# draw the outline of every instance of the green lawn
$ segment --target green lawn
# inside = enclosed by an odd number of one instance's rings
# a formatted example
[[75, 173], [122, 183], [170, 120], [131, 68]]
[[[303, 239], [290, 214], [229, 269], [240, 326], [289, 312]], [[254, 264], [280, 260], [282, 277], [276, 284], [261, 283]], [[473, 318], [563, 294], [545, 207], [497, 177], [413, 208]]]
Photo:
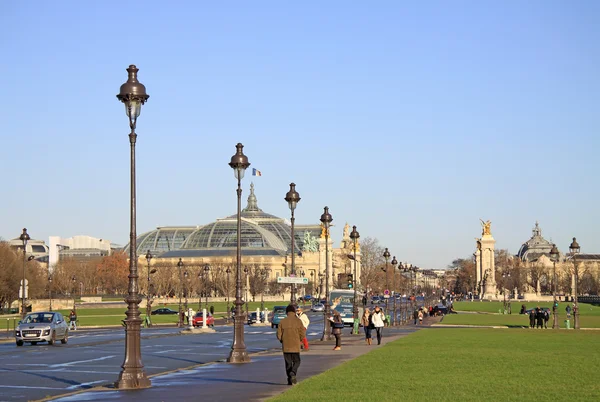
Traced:
[[[512, 327], [529, 326], [529, 317], [525, 315], [513, 314], [509, 315], [493, 314], [470, 314], [458, 312], [460, 314], [452, 314], [446, 315], [440, 325], [472, 325], [495, 326], [507, 326]], [[600, 316], [591, 316], [582, 314], [580, 317], [580, 326], [583, 328], [600, 328]], [[559, 327], [565, 328], [565, 315], [559, 316]], [[548, 322], [549, 328], [552, 324], [552, 316]], [[572, 317], [570, 323], [571, 328], [574, 326]]]
[[[512, 303], [512, 314], [499, 314], [498, 311], [503, 309], [503, 302], [454, 302], [454, 308], [459, 314], [452, 314], [445, 316], [441, 324], [466, 325], [504, 326], [529, 326], [529, 317], [518, 314], [521, 304], [525, 304], [527, 308], [533, 308], [538, 306], [552, 308], [552, 303]], [[580, 304], [580, 324], [582, 328], [600, 328], [600, 307], [587, 304]], [[558, 311], [559, 326], [564, 329], [566, 316], [565, 308], [568, 303], [560, 303]], [[552, 316], [548, 324], [550, 326], [552, 322]], [[573, 318], [571, 318], [571, 328], [573, 325]], [[476, 314], [472, 312], [477, 312], [483, 314]], [[461, 313], [462, 312], [470, 312], [472, 313]]]
[[[503, 309], [503, 302], [480, 302], [477, 301], [473, 302], [454, 302], [454, 309], [457, 311], [469, 311], [482, 312], [497, 313]], [[552, 302], [542, 302], [538, 303], [532, 302], [512, 301], [511, 304], [513, 314], [518, 314], [522, 304], [525, 304], [526, 308], [545, 307], [552, 308]], [[585, 315], [600, 316], [600, 307], [589, 305], [591, 304], [579, 303], [580, 313], [581, 316]], [[568, 303], [564, 302], [559, 302], [558, 312], [560, 317], [566, 315], [565, 309]]]
[[[450, 329], [425, 329], [380, 348], [319, 375], [303, 381], [270, 401], [363, 401], [367, 400], [406, 401], [541, 401], [555, 400], [588, 401], [597, 400], [600, 390], [597, 374], [600, 369], [600, 336], [594, 332], [538, 331], [505, 329]], [[302, 365], [298, 375], [302, 379]]]

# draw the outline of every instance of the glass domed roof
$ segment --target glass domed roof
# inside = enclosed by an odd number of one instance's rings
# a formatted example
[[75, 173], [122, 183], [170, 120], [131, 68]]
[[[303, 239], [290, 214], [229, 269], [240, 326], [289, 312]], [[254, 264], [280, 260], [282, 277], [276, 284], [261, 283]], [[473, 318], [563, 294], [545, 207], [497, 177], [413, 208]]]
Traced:
[[[142, 234], [137, 237], [137, 255], [140, 256], [145, 255], [148, 249], [154, 257], [163, 253], [180, 248], [189, 235], [197, 230], [200, 226], [183, 226], [181, 227], [159, 227], [156, 229]], [[127, 252], [129, 252], [129, 244], [123, 249]]]
[[[242, 210], [241, 217], [241, 248], [255, 248], [272, 249], [283, 255], [287, 253], [291, 243], [291, 232], [290, 227], [285, 220], [264, 212], [258, 207], [253, 184], [251, 184], [247, 207]], [[216, 221], [200, 228], [190, 235], [181, 248], [184, 249], [237, 248], [237, 214]], [[299, 247], [297, 241], [295, 247]]]

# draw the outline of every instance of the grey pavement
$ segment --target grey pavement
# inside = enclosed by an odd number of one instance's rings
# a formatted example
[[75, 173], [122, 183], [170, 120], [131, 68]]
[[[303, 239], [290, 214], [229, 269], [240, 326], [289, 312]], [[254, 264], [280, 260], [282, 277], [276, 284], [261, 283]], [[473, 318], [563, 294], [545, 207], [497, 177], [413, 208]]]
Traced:
[[[84, 391], [44, 400], [65, 402], [78, 401], [131, 401], [135, 400], [160, 401], [203, 399], [226, 401], [260, 401], [281, 393], [288, 389], [282, 354], [280, 350], [271, 350], [250, 355], [252, 362], [244, 364], [231, 364], [220, 362], [203, 364], [191, 368], [153, 375], [151, 376], [152, 388], [132, 391], [118, 391], [108, 386], [103, 386]], [[360, 356], [419, 329], [413, 326], [393, 328], [385, 328], [382, 345], [370, 345], [366, 345], [362, 331], [360, 335], [349, 335], [347, 328], [342, 338], [342, 350], [333, 351], [334, 341], [312, 341], [308, 352], [302, 352], [302, 361], [298, 375], [298, 381], [317, 375], [344, 362]]]

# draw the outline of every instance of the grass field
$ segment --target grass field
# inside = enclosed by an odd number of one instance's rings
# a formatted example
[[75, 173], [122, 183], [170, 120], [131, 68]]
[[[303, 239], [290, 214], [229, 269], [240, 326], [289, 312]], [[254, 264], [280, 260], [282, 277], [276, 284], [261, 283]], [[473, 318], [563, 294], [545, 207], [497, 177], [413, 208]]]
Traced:
[[[119, 308], [85, 308], [77, 307], [78, 326], [97, 326], [118, 325], [122, 325], [122, 320], [126, 318], [125, 313], [127, 307]], [[152, 322], [158, 324], [172, 324], [174, 325], [178, 323], [178, 316], [176, 315], [155, 315], [151, 316]], [[208, 303], [215, 307], [215, 318], [223, 318], [226, 316], [227, 302]], [[166, 307], [176, 311], [178, 310], [178, 304], [172, 304], [162, 305], [153, 304], [152, 309], [154, 310], [159, 308]], [[264, 302], [265, 308], [272, 309], [273, 306], [287, 305], [287, 302], [280, 301], [276, 302]], [[249, 311], [256, 311], [256, 308], [260, 308], [260, 302], [249, 302]], [[145, 317], [145, 301], [140, 302], [140, 312], [143, 320]], [[194, 311], [198, 311], [198, 303], [188, 304]], [[56, 310], [68, 317], [70, 310]], [[18, 319], [18, 315], [12, 315], [3, 317], [13, 319]], [[10, 322], [8, 325], [12, 328], [14, 323]], [[201, 305], [204, 309], [204, 300]], [[305, 307], [310, 308], [310, 304]]]
[[[597, 373], [600, 368], [600, 336], [594, 332], [538, 331], [506, 329], [449, 329], [422, 330], [302, 382], [270, 401], [363, 401], [367, 400], [424, 401], [543, 401], [555, 400], [586, 401], [597, 400], [600, 390]], [[302, 378], [302, 365], [298, 375]]]
[[[445, 316], [441, 324], [464, 325], [504, 326], [529, 326], [529, 320], [528, 316], [518, 314], [521, 304], [525, 304], [527, 308], [533, 308], [538, 306], [552, 308], [552, 303], [512, 303], [512, 310], [513, 314], [498, 314], [498, 310], [502, 310], [503, 306], [503, 302], [454, 302], [454, 308], [459, 314], [451, 314]], [[600, 307], [587, 304], [580, 304], [580, 324], [582, 328], [600, 328]], [[558, 313], [560, 328], [566, 328], [565, 323], [566, 315], [565, 308], [568, 303], [560, 303]], [[484, 314], [460, 314], [462, 312], [479, 312]], [[547, 325], [551, 326], [552, 322], [552, 317]], [[571, 327], [573, 327], [573, 318], [571, 318]]]

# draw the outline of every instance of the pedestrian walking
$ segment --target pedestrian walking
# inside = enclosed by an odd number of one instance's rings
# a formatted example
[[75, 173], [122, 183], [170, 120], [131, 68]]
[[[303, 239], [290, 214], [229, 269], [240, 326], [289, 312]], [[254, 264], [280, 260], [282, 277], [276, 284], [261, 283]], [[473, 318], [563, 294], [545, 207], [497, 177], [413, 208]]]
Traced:
[[[302, 322], [306, 332], [310, 323], [309, 317], [305, 314], [304, 315], [303, 310], [300, 306], [297, 309], [297, 315], [298, 317]], [[309, 350], [309, 346], [308, 341], [306, 336], [305, 336], [302, 341], [303, 345], [302, 345], [304, 350], [307, 351]]]
[[571, 306], [569, 305], [567, 305], [565, 310], [566, 310], [567, 319], [570, 319], [571, 317]]
[[417, 323], [418, 317], [418, 312], [419, 311], [415, 310], [413, 312], [414, 325], [418, 324]]
[[288, 385], [293, 385], [297, 383], [296, 376], [301, 362], [300, 353], [300, 346], [306, 335], [306, 331], [302, 322], [296, 315], [296, 308], [292, 305], [288, 305], [286, 309], [287, 317], [281, 320], [277, 329], [277, 338], [282, 344], [282, 348], [284, 359]]
[[69, 315], [69, 329], [76, 330], [77, 330], [77, 315], [75, 309], [72, 309]]
[[423, 312], [424, 311], [420, 310], [419, 309], [418, 314], [419, 325], [422, 325], [423, 321]]
[[372, 323], [370, 318], [371, 316], [369, 308], [365, 308], [361, 319], [361, 323], [363, 327], [365, 334], [365, 338], [367, 345], [371, 345], [372, 339], [371, 340], [371, 335]]
[[379, 307], [380, 306], [376, 306], [374, 311], [372, 315], [371, 316], [371, 321], [376, 331], [377, 335], [377, 340], [379, 346], [381, 344], [382, 332], [383, 328], [385, 324], [385, 316], [383, 312]]
[[543, 312], [544, 328], [547, 329], [547, 325], [549, 320], [549, 312], [548, 310], [544, 310]]
[[341, 350], [341, 339], [342, 331], [344, 324], [340, 314], [337, 310], [333, 310], [333, 316], [329, 318], [332, 324], [332, 330], [331, 332], [334, 336], [336, 340], [336, 344], [333, 350]]

